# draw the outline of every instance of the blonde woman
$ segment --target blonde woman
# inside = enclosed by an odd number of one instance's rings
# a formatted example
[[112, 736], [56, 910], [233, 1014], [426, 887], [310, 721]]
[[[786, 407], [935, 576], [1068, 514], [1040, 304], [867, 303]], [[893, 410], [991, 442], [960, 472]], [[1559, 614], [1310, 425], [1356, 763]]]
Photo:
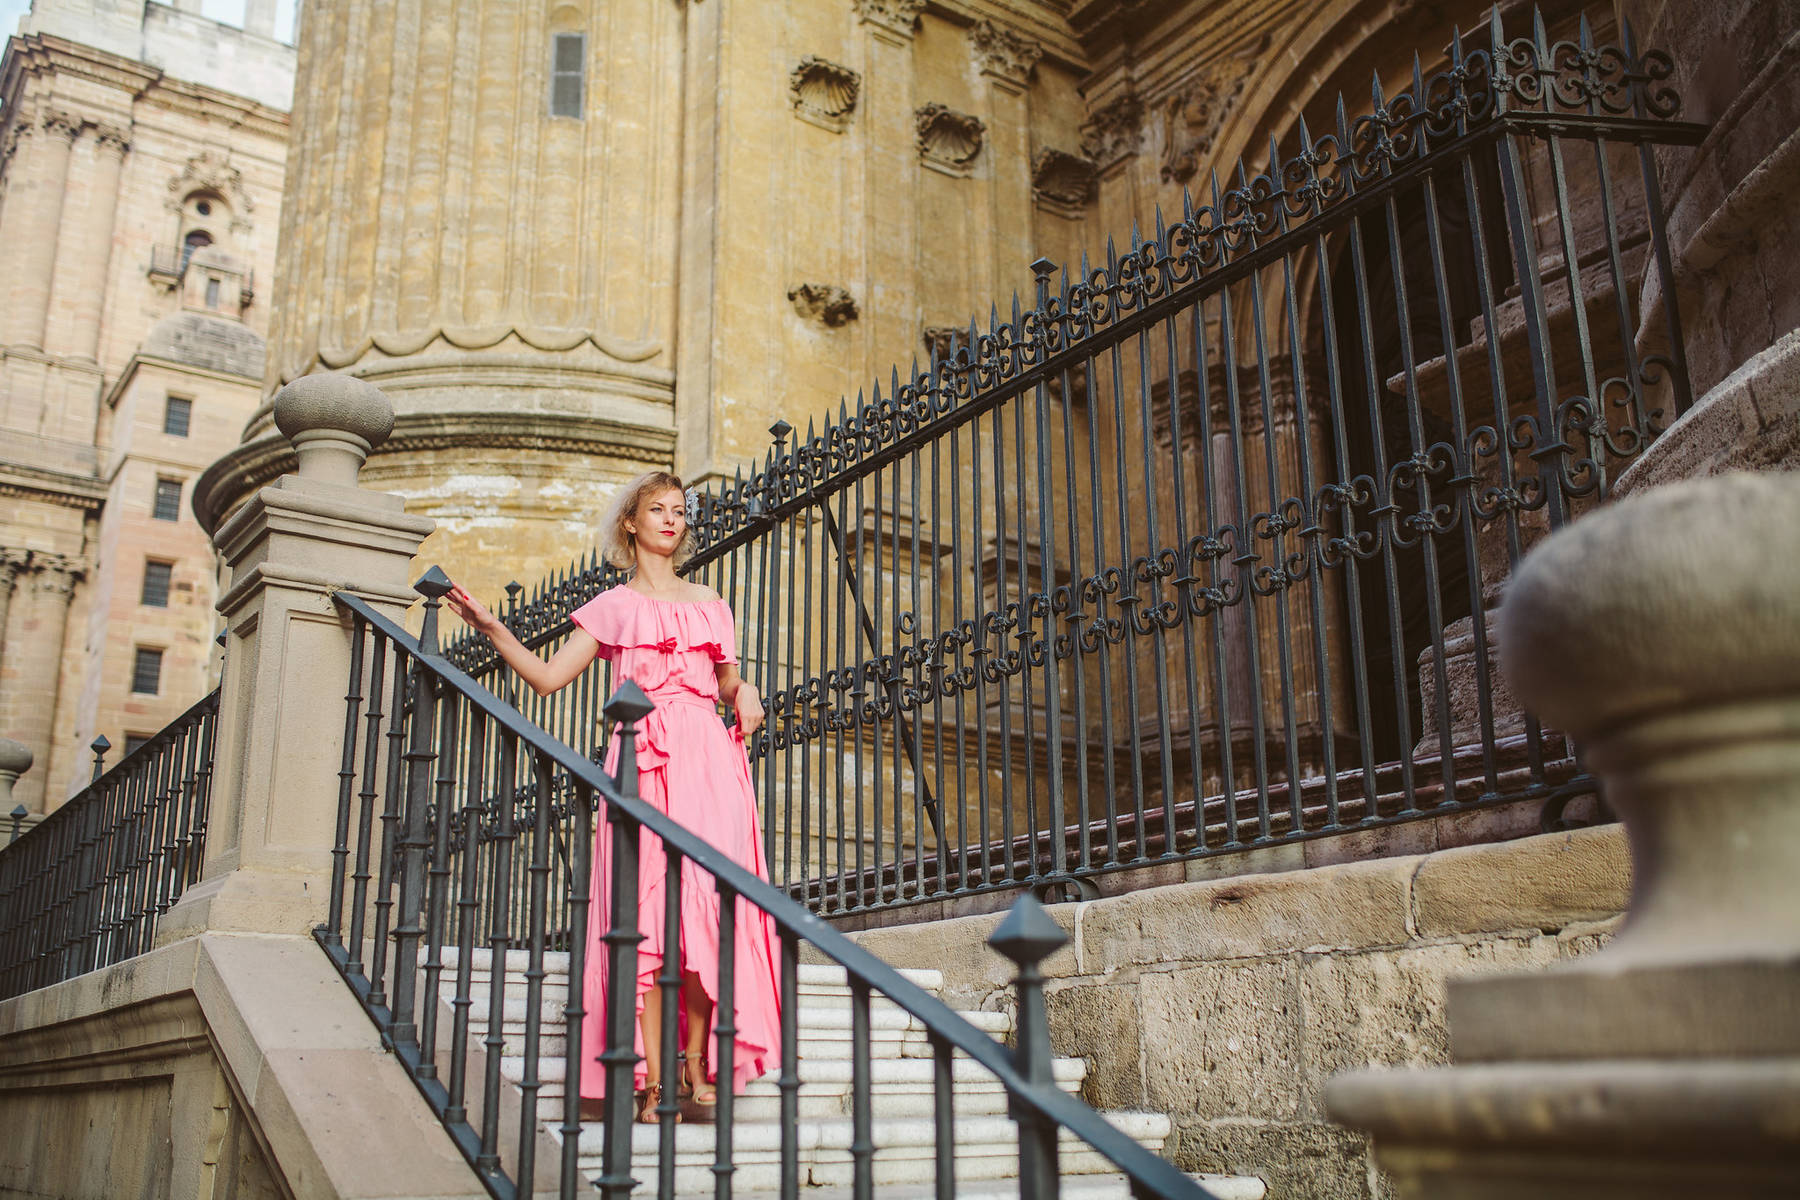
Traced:
[[[766, 880], [767, 872], [744, 741], [762, 725], [764, 711], [756, 688], [739, 674], [733, 613], [713, 590], [676, 574], [688, 542], [685, 494], [679, 477], [656, 470], [623, 486], [602, 525], [602, 550], [609, 562], [632, 571], [629, 583], [606, 590], [573, 613], [574, 632], [548, 661], [526, 648], [497, 618], [459, 587], [450, 591], [448, 602], [463, 620], [490, 640], [505, 662], [540, 696], [555, 692], [578, 677], [597, 656], [614, 662], [616, 681], [634, 680], [657, 706], [638, 726], [637, 749], [641, 797]], [[639, 1018], [637, 1120], [654, 1121], [661, 1094], [662, 993], [652, 985], [667, 952], [679, 955], [681, 973], [682, 1113], [689, 1119], [707, 1120], [718, 1096], [706, 1053], [717, 1027], [719, 899], [711, 874], [684, 860], [681, 881], [680, 928], [672, 939], [663, 928], [666, 870], [661, 840], [646, 834], [642, 840], [638, 879], [640, 924], [646, 936], [640, 946], [636, 987]], [[735, 942], [734, 1090], [778, 1065], [779, 1017], [774, 926], [763, 911], [739, 900]], [[602, 937], [611, 911], [609, 842], [602, 819], [597, 840], [585, 982], [586, 1005], [580, 1082], [584, 1116], [600, 1116], [607, 962]], [[737, 727], [729, 729], [716, 714], [720, 702], [736, 711]], [[618, 744], [615, 739], [605, 769], [616, 771]]]

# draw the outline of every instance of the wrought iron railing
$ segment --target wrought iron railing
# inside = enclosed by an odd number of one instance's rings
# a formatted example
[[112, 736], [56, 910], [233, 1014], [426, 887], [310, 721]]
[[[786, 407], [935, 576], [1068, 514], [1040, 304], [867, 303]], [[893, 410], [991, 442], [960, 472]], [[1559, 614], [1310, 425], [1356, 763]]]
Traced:
[[[1142, 237], [1072, 275], [1040, 260], [1035, 300], [968, 332], [958, 347], [797, 436], [784, 422], [759, 467], [692, 503], [699, 548], [686, 570], [730, 599], [741, 623], [744, 672], [762, 687], [770, 719], [752, 746], [774, 876], [821, 912], [839, 913], [1023, 885], [1061, 893], [1107, 871], [1516, 801], [1542, 801], [1546, 822], [1594, 787], [1563, 738], [1543, 730], [1496, 686], [1489, 631], [1504, 578], [1528, 546], [1607, 494], [1613, 479], [1690, 399], [1652, 148], [1697, 141], [1704, 128], [1679, 122], [1665, 54], [1598, 44], [1586, 19], [1554, 41], [1539, 16], [1515, 37], [1496, 14], [1476, 38], [1455, 40], [1441, 68], [1390, 94], [1377, 79], [1363, 116], [1340, 101], [1321, 135], [1301, 120], [1286, 158], [1276, 146]], [[509, 623], [538, 648], [567, 636], [569, 611], [619, 578], [590, 557], [509, 607]], [[533, 715], [582, 748], [594, 746], [593, 697], [607, 694], [601, 667], [583, 694], [545, 701]], [[450, 651], [477, 678], [502, 669], [482, 639]], [[1660, 312], [1643, 311], [1643, 280], [1660, 279]]]
[[[611, 980], [635, 980], [642, 922], [679, 923], [683, 887], [716, 888], [719, 896], [716, 1134], [710, 1171], [720, 1195], [730, 1195], [734, 1169], [735, 925], [757, 911], [771, 918], [779, 941], [781, 1194], [793, 1197], [801, 1184], [798, 968], [802, 942], [845, 970], [850, 982], [855, 1070], [850, 1108], [855, 1195], [870, 1195], [877, 1152], [868, 1055], [872, 997], [884, 997], [925, 1025], [933, 1052], [936, 1195], [955, 1196], [953, 1056], [965, 1055], [1001, 1081], [1018, 1128], [1021, 1195], [1056, 1195], [1059, 1129], [1085, 1142], [1128, 1176], [1135, 1196], [1205, 1198], [1207, 1191], [1053, 1084], [1039, 961], [1065, 940], [1059, 928], [1029, 899], [994, 941], [1021, 966], [1016, 1054], [686, 827], [638, 799], [633, 727], [653, 707], [633, 683], [622, 686], [605, 708], [624, 740], [616, 779], [580, 751], [559, 742], [437, 652], [438, 604], [450, 581], [434, 568], [418, 585], [427, 602], [418, 640], [349, 592], [334, 598], [354, 622], [329, 918], [315, 934], [494, 1197], [538, 1195], [540, 1117], [560, 1118], [557, 1184], [565, 1198], [582, 1192], [579, 1064], [595, 1057], [605, 1068], [604, 1168], [595, 1183], [605, 1196], [631, 1193], [635, 1004], [631, 988], [614, 987], [607, 998], [604, 1047], [583, 1046], [585, 957], [591, 944], [605, 945]], [[477, 992], [471, 966], [484, 950], [490, 967], [523, 950], [526, 994], [518, 1046], [524, 1071], [513, 1093], [502, 1072], [507, 970], [491, 968], [484, 995]], [[559, 1030], [543, 1021], [543, 988], [555, 911], [569, 911], [567, 993]], [[666, 859], [664, 913], [638, 912], [639, 845], [660, 838]], [[588, 913], [595, 815], [604, 818], [612, 863], [609, 913]], [[551, 893], [549, 851], [557, 792], [568, 795], [570, 870], [560, 898]], [[667, 1096], [659, 1111], [657, 1195], [674, 1195], [676, 1103]], [[564, 1092], [559, 1112], [542, 1112], [545, 1041], [558, 1033], [562, 1041]], [[682, 979], [671, 967], [657, 976], [665, 1012], [676, 1012]], [[537, 832], [529, 860], [511, 852], [521, 816]], [[662, 1022], [661, 1062], [677, 1062], [677, 1021]], [[534, 794], [525, 814], [493, 797], [511, 797], [529, 776]], [[514, 922], [515, 869], [526, 876], [523, 935]], [[589, 941], [592, 919], [606, 920], [606, 935]], [[502, 1133], [502, 1114], [517, 1114], [513, 1132]]]
[[10, 997], [74, 977], [151, 949], [159, 919], [199, 876], [206, 835], [219, 695], [213, 692], [102, 774], [99, 766], [107, 744], [98, 738], [94, 781], [0, 853], [0, 998]]

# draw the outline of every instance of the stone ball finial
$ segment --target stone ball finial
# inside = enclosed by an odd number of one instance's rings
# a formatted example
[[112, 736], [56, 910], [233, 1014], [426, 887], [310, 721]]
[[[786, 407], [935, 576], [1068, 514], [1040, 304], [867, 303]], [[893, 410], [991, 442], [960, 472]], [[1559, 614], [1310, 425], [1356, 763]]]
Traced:
[[0, 737], [0, 773], [9, 773], [16, 777], [28, 771], [34, 761], [33, 753], [27, 745], [12, 739]]
[[285, 385], [273, 399], [275, 425], [294, 444], [299, 459], [298, 474], [304, 479], [355, 487], [358, 473], [373, 448], [383, 443], [393, 431], [394, 415], [392, 404], [379, 389], [361, 379], [341, 374], [308, 374]]
[[1557, 533], [1528, 554], [1507, 586], [1498, 629], [1503, 672], [1521, 700], [1542, 720], [1583, 740], [1653, 713], [1800, 690], [1800, 473], [1740, 473], [1662, 487], [1598, 510]]

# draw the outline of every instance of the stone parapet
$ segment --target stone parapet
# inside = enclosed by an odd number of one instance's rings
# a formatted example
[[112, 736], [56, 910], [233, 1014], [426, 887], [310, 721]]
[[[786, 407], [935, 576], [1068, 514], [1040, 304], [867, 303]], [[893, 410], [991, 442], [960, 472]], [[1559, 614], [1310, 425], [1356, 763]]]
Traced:
[[[1349, 1200], [1381, 1196], [1365, 1137], [1329, 1122], [1321, 1095], [1333, 1072], [1371, 1065], [1424, 1065], [1449, 1061], [1446, 985], [1453, 978], [1554, 963], [1590, 952], [1608, 940], [1629, 895], [1630, 870], [1623, 829], [1610, 825], [1495, 844], [1282, 871], [1176, 884], [1048, 909], [1072, 940], [1044, 963], [1054, 1050], [1089, 1060], [1084, 1097], [1100, 1107], [1146, 1107], [1171, 1114], [1175, 1126], [1165, 1150], [1184, 1170], [1250, 1172], [1267, 1180], [1270, 1195]], [[1011, 967], [984, 944], [1000, 913], [856, 933], [859, 942], [894, 965], [942, 970], [947, 1000], [960, 1007], [1006, 1008]]]

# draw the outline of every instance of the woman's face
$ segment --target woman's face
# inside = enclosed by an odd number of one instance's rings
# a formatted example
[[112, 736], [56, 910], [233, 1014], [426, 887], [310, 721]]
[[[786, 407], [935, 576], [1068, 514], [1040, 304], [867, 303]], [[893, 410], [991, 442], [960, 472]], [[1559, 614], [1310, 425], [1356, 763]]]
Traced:
[[671, 556], [681, 543], [686, 530], [685, 497], [679, 489], [670, 488], [660, 493], [653, 494], [643, 501], [631, 525], [631, 532], [639, 550]]

